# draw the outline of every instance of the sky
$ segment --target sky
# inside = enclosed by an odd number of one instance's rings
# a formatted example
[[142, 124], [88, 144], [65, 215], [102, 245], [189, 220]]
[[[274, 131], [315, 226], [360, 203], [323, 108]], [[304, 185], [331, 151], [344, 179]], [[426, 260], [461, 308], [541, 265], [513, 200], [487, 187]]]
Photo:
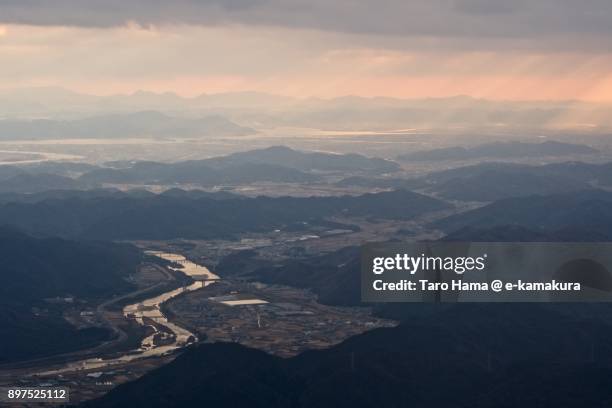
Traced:
[[461, 95], [500, 100], [561, 100], [612, 101], [612, 2], [608, 0], [315, 0], [177, 0], [170, 2], [158, 0], [0, 0], [0, 88], [59, 86], [81, 92], [103, 95], [138, 91], [173, 92], [186, 96], [218, 92], [257, 91], [300, 97], [334, 97], [346, 95], [422, 98]]

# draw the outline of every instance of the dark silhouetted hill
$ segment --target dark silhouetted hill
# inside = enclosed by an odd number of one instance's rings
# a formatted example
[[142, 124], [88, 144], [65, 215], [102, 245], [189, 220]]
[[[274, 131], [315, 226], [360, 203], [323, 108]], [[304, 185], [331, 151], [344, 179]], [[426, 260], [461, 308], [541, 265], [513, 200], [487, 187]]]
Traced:
[[468, 227], [473, 228], [488, 228], [511, 225], [537, 230], [555, 231], [567, 228], [579, 228], [592, 234], [598, 234], [602, 236], [611, 236], [612, 228], [612, 193], [598, 190], [588, 190], [583, 191], [560, 194], [511, 198], [498, 201], [477, 209], [448, 217], [436, 222], [434, 226], [449, 232]]
[[357, 196], [297, 198], [289, 197], [271, 198], [267, 197], [226, 199], [203, 197], [181, 196], [175, 191], [171, 194], [153, 195], [146, 193], [141, 197], [130, 194], [107, 197], [86, 197], [76, 196], [32, 202], [11, 202], [0, 205], [0, 224], [9, 224], [35, 235], [74, 237], [89, 239], [152, 239], [187, 238], [231, 238], [242, 232], [268, 232], [275, 229], [292, 228], [299, 224], [305, 230], [317, 225], [325, 229], [331, 225], [325, 219], [332, 216], [365, 217], [384, 219], [410, 219], [426, 213], [449, 208], [448, 204], [436, 199], [407, 191], [399, 191]]
[[82, 189], [88, 186], [72, 178], [58, 175], [44, 173], [34, 174], [23, 173], [0, 181], [0, 193], [10, 192], [17, 193], [34, 193], [51, 190], [59, 190]]
[[396, 163], [383, 159], [367, 157], [355, 154], [336, 154], [298, 151], [286, 147], [278, 146], [264, 149], [242, 152], [216, 158], [170, 163], [145, 162], [127, 163], [117, 168], [98, 168], [82, 175], [80, 180], [90, 183], [140, 183], [159, 184], [192, 183], [208, 186], [260, 182], [305, 183], [320, 180], [320, 172], [354, 172], [379, 174], [396, 171], [400, 168]]
[[320, 302], [333, 305], [352, 306], [359, 305], [361, 301], [360, 261], [359, 248], [355, 247], [348, 247], [331, 253], [302, 260], [291, 260], [281, 266], [268, 266], [257, 269], [251, 274], [255, 280], [266, 283], [279, 284], [312, 290], [317, 296]]
[[137, 162], [133, 167], [117, 169], [109, 168], [96, 169], [81, 176], [78, 180], [89, 183], [104, 183], [127, 184], [133, 183], [148, 184], [168, 184], [191, 183], [206, 186], [241, 184], [260, 182], [304, 183], [318, 180], [317, 176], [309, 174], [290, 168], [267, 164], [242, 164], [221, 169], [215, 169], [207, 165], [205, 161], [189, 161], [170, 164], [151, 162]]
[[223, 168], [247, 164], [267, 164], [291, 168], [303, 171], [342, 172], [359, 172], [380, 174], [393, 172], [399, 170], [399, 165], [393, 161], [377, 158], [371, 158], [356, 154], [339, 154], [316, 152], [300, 151], [281, 146], [273, 146], [268, 148], [237, 153], [225, 156], [205, 160], [206, 164], [215, 168]]
[[79, 302], [91, 302], [111, 295], [125, 292], [133, 287], [126, 280], [128, 275], [135, 272], [141, 257], [140, 251], [130, 245], [91, 242], [83, 243], [54, 238], [36, 239], [12, 229], [3, 227], [0, 231], [0, 258], [2, 262], [0, 269], [0, 336], [2, 343], [0, 350], [0, 363], [74, 350], [106, 339], [111, 335], [108, 330], [95, 328], [77, 329], [63, 318], [61, 308], [47, 300], [58, 298], [74, 298]]
[[355, 176], [347, 177], [335, 183], [339, 187], [394, 188], [416, 189], [451, 200], [488, 202], [512, 197], [555, 194], [597, 188], [612, 188], [612, 163], [594, 164], [575, 162], [566, 162], [538, 166], [509, 163], [484, 163], [434, 172], [421, 177], [409, 179]]
[[432, 173], [420, 179], [422, 183], [421, 187], [430, 192], [446, 198], [467, 201], [493, 201], [513, 197], [533, 195], [545, 195], [612, 186], [612, 163], [600, 164], [591, 164], [576, 162], [568, 162], [539, 166], [535, 166], [506, 163], [485, 163]]
[[350, 176], [352, 177], [347, 177], [335, 183], [336, 186], [343, 187], [358, 187], [373, 188], [396, 189], [409, 189], [418, 188], [426, 186], [425, 181], [418, 179], [384, 178], [380, 178], [357, 176]]
[[587, 145], [572, 144], [555, 141], [546, 141], [541, 143], [511, 142], [500, 142], [484, 144], [471, 147], [452, 147], [416, 152], [398, 156], [398, 160], [417, 161], [467, 160], [482, 158], [516, 158], [535, 157], [562, 156], [582, 154], [594, 154], [599, 151]]
[[612, 231], [605, 231], [597, 232], [586, 227], [574, 226], [568, 226], [557, 229], [551, 231], [539, 229], [533, 229], [517, 225], [501, 225], [488, 228], [481, 228], [465, 227], [459, 230], [453, 232], [444, 237], [444, 240], [451, 241], [494, 242], [606, 242], [612, 239]]

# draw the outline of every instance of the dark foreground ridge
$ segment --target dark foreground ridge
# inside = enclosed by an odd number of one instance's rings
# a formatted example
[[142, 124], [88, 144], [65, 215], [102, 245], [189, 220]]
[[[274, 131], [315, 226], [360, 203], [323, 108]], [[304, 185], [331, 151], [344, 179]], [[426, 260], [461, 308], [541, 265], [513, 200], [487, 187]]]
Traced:
[[218, 343], [198, 346], [188, 351], [169, 364], [147, 374], [139, 380], [118, 387], [100, 399], [85, 403], [82, 407], [183, 407], [206, 406], [229, 407], [405, 407], [412, 406], [435, 407], [479, 407], [562, 406], [566, 407], [607, 406], [612, 402], [612, 394], [605, 378], [612, 374], [612, 347], [608, 341], [612, 328], [608, 323], [612, 310], [611, 305], [573, 305], [498, 304], [494, 305], [410, 305], [412, 317], [396, 328], [375, 330], [352, 338], [339, 345], [326, 350], [307, 352], [291, 359], [282, 359], [235, 344]]

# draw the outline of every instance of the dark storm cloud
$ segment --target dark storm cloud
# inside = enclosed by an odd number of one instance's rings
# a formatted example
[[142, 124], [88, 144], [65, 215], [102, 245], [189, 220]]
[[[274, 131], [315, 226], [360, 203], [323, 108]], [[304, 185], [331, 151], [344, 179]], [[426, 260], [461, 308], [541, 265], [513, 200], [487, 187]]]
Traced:
[[183, 23], [188, 24], [215, 25], [236, 23], [250, 25], [273, 25], [287, 27], [310, 28], [343, 32], [373, 34], [451, 36], [480, 37], [531, 37], [582, 34], [609, 37], [612, 33], [612, 0], [424, 0], [420, 1], [400, 0], [180, 0], [171, 1], [151, 0], [0, 0], [0, 22], [42, 25], [67, 25], [101, 27], [117, 26], [132, 21], [142, 25]]

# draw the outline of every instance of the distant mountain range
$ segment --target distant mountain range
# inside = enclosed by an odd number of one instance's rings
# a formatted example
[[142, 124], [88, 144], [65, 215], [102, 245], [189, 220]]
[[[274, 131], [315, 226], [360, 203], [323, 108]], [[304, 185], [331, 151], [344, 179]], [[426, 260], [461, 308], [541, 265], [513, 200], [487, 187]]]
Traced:
[[143, 111], [132, 113], [109, 114], [84, 118], [72, 119], [6, 119], [0, 120], [0, 140], [47, 139], [98, 138], [110, 139], [117, 138], [144, 137], [184, 137], [195, 138], [211, 136], [240, 136], [256, 133], [253, 129], [240, 126], [225, 118], [217, 115], [193, 119], [170, 116], [154, 111]]
[[131, 162], [113, 162], [100, 166], [85, 163], [63, 162], [46, 162], [18, 166], [10, 165], [0, 166], [0, 193], [36, 193], [53, 190], [86, 189], [98, 188], [104, 184], [158, 184], [169, 185], [190, 184], [205, 187], [246, 184], [258, 182], [289, 183], [309, 183], [321, 181], [323, 176], [339, 173], [378, 175], [395, 172], [400, 169], [398, 164], [392, 161], [378, 158], [372, 158], [356, 154], [337, 154], [294, 150], [283, 146], [275, 146], [267, 148], [242, 152], [209, 159], [166, 163], [141, 161]]
[[452, 147], [416, 152], [398, 156], [397, 160], [414, 161], [420, 161], [467, 160], [483, 158], [514, 158], [537, 157], [579, 155], [583, 155], [596, 154], [598, 150], [588, 146], [582, 145], [565, 143], [554, 141], [546, 141], [541, 143], [509, 142], [501, 142], [485, 144], [472, 147]]
[[[612, 163], [595, 164], [579, 162], [565, 162], [542, 165], [531, 165], [489, 162], [433, 172], [420, 177], [410, 178], [399, 178], [401, 167], [393, 161], [354, 154], [337, 154], [294, 150], [280, 145], [267, 148], [247, 151], [214, 158], [170, 163], [148, 162], [113, 162], [101, 167], [83, 163], [53, 162], [23, 166], [0, 166], [0, 193], [36, 193], [49, 190], [90, 189], [110, 184], [125, 185], [158, 185], [173, 186], [190, 185], [208, 188], [218, 186], [233, 186], [259, 182], [282, 183], [332, 183], [339, 188], [354, 187], [377, 189], [404, 189], [421, 191], [427, 194], [451, 200], [488, 202], [512, 197], [555, 194], [598, 188], [607, 189], [612, 188]], [[339, 176], [346, 176], [339, 181], [335, 181]]]
[[172, 163], [138, 162], [117, 168], [102, 168], [93, 170], [82, 175], [78, 181], [89, 183], [133, 183], [156, 184], [192, 183], [205, 186], [240, 184], [262, 181], [296, 183], [313, 182], [319, 180], [321, 173], [340, 172], [353, 172], [369, 174], [377, 174], [393, 172], [399, 170], [399, 164], [388, 160], [353, 154], [337, 154], [299, 151], [281, 146], [274, 146], [269, 148], [247, 151], [209, 159]]
[[612, 188], [612, 163], [596, 164], [577, 162], [566, 162], [543, 165], [528, 165], [509, 163], [484, 163], [435, 172], [416, 178], [398, 178], [400, 167], [396, 162], [354, 154], [337, 154], [294, 150], [283, 146], [275, 146], [267, 148], [247, 151], [214, 158], [170, 163], [148, 162], [121, 162], [107, 163], [105, 167], [79, 163], [67, 163], [53, 162], [24, 166], [0, 166], [0, 193], [35, 193], [49, 190], [86, 189], [97, 188], [106, 184], [128, 185], [153, 184], [170, 186], [191, 185], [205, 187], [242, 185], [260, 182], [283, 183], [326, 183], [333, 177], [351, 175], [339, 181], [332, 181], [336, 186], [344, 188], [354, 186], [367, 188], [416, 190], [449, 200], [489, 202], [512, 197], [553, 194], [599, 188]]
[[186, 112], [197, 117], [213, 115], [220, 115], [232, 121], [250, 126], [276, 127], [281, 126], [302, 127], [337, 130], [392, 129], [459, 129], [463, 132], [484, 129], [498, 130], [558, 128], [570, 127], [582, 133], [609, 129], [612, 125], [609, 113], [610, 105], [575, 101], [548, 102], [510, 101], [494, 101], [461, 96], [445, 98], [405, 99], [347, 96], [330, 99], [309, 98], [301, 99], [256, 92], [244, 92], [213, 94], [203, 94], [189, 99], [172, 93], [157, 93], [142, 91], [127, 95], [96, 96], [80, 94], [57, 87], [39, 87], [0, 91], [0, 110], [6, 118], [83, 118], [91, 116], [148, 111], [158, 111], [168, 115], [175, 115]]

